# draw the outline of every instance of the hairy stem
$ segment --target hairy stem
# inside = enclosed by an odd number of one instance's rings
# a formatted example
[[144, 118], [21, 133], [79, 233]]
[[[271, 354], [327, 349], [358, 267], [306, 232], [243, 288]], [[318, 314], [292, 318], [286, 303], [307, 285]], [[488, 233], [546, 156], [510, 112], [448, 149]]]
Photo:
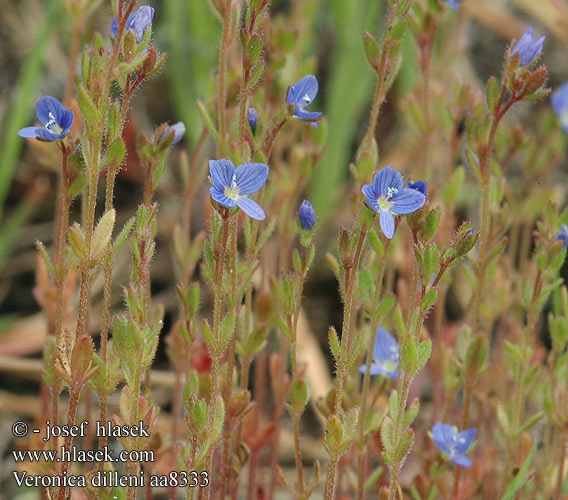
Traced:
[[[345, 289], [345, 298], [341, 337], [341, 358], [338, 362], [337, 373], [335, 383], [335, 392], [334, 415], [340, 415], [343, 398], [345, 379], [347, 375], [347, 356], [350, 343], [350, 335], [351, 317], [353, 305], [353, 298], [354, 284], [356, 280], [357, 271], [366, 234], [366, 230], [361, 229], [358, 240], [352, 267], [345, 270], [348, 277]], [[332, 453], [328, 470], [328, 474], [326, 484], [325, 500], [333, 500], [335, 493], [336, 480], [339, 457], [336, 453]]]

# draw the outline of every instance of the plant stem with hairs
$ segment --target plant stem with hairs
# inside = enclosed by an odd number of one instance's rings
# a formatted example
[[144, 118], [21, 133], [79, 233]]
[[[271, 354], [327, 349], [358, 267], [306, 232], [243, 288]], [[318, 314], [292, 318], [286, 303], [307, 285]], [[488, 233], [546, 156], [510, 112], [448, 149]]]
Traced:
[[[88, 195], [85, 234], [85, 246], [86, 254], [90, 257], [91, 251], [95, 212], [98, 176], [102, 157], [103, 138], [105, 131], [105, 126], [99, 126], [100, 130], [93, 126], [93, 136], [88, 157]], [[118, 3], [119, 14], [118, 19], [117, 34], [113, 46], [112, 54], [107, 66], [103, 83], [99, 108], [100, 118], [103, 124], [106, 119], [109, 106], [109, 92], [113, 79], [113, 74], [118, 58], [120, 42], [127, 20], [134, 6], [135, 2], [131, 0], [123, 13], [123, 0]], [[78, 338], [87, 332], [87, 315], [91, 274], [91, 270], [83, 268], [81, 271], [79, 308], [77, 317], [76, 338]]]
[[222, 36], [219, 53], [217, 85], [217, 106], [219, 134], [219, 144], [217, 144], [217, 151], [220, 156], [224, 155], [226, 150], [226, 84], [227, 58], [230, 41], [230, 34], [231, 28], [230, 24], [231, 10], [231, 0], [225, 0], [222, 16]]
[[[357, 434], [358, 438], [357, 447], [357, 469], [358, 473], [357, 488], [357, 499], [362, 500], [364, 496], [365, 470], [366, 458], [366, 449], [364, 435], [364, 422], [371, 377], [370, 370], [373, 357], [373, 348], [375, 341], [377, 325], [371, 324], [371, 334], [367, 348], [365, 368], [362, 385], [361, 399]], [[382, 285], [386, 261], [386, 254], [390, 240], [387, 240], [385, 247], [385, 254], [379, 257], [376, 280], [375, 281], [375, 291], [371, 313], [375, 311], [378, 307], [382, 291]]]
[[[235, 310], [235, 326], [229, 344], [227, 358], [227, 376], [225, 384], [223, 397], [225, 408], [229, 408], [231, 400], [233, 373], [235, 362], [235, 352], [237, 337], [237, 325], [239, 313], [239, 306], [240, 298], [237, 291], [237, 256], [238, 216], [233, 216], [230, 222], [230, 235], [231, 243], [229, 265], [229, 272], [231, 279], [231, 292], [233, 303]], [[231, 418], [225, 418], [222, 440], [221, 479], [219, 491], [219, 500], [224, 500], [230, 473], [230, 467], [229, 456], [231, 440], [231, 429], [232, 425]]]
[[[344, 261], [345, 273], [345, 278], [344, 309], [340, 343], [341, 353], [340, 359], [337, 362], [337, 370], [335, 382], [335, 399], [333, 411], [333, 415], [340, 417], [343, 398], [345, 381], [347, 374], [347, 356], [350, 343], [350, 337], [351, 317], [353, 306], [353, 292], [364, 241], [367, 233], [366, 229], [360, 227], [356, 250], [351, 262]], [[334, 500], [337, 472], [337, 467], [339, 460], [339, 455], [333, 452], [330, 457], [330, 463], [328, 469], [328, 473], [325, 490], [325, 500]]]
[[[229, 232], [229, 213], [228, 209], [223, 209], [221, 213], [222, 221], [222, 233], [216, 250], [217, 256], [215, 263], [214, 275], [213, 279], [214, 293], [213, 326], [212, 333], [214, 341], [218, 341], [223, 305], [223, 279]], [[208, 405], [209, 414], [208, 431], [211, 440], [212, 439], [214, 430], [214, 422], [216, 407], [216, 396], [220, 363], [220, 355], [217, 351], [211, 354], [212, 367], [211, 365], [211, 381]], [[212, 469], [213, 459], [214, 443], [210, 441], [205, 460], [205, 470], [211, 473]], [[203, 499], [208, 500], [211, 494], [210, 489], [212, 488], [208, 487], [203, 490]]]

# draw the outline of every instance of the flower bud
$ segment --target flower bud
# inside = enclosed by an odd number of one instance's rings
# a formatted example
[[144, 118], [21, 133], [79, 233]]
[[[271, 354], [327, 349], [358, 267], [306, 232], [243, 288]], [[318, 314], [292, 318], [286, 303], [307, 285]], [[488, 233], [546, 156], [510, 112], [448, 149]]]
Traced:
[[305, 231], [311, 231], [315, 223], [315, 213], [310, 202], [305, 199], [301, 204], [298, 211], [298, 215], [301, 227]]
[[249, 106], [248, 113], [248, 120], [249, 126], [253, 136], [255, 135], [258, 116], [258, 114], [254, 108], [250, 107]]

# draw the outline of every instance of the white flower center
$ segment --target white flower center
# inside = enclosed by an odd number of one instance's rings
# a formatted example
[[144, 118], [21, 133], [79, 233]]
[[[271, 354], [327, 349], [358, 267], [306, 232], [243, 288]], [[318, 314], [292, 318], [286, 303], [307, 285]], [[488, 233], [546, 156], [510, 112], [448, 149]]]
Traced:
[[392, 187], [388, 187], [387, 190], [387, 198], [389, 199], [393, 197], [399, 190], [396, 188]]
[[391, 360], [384, 360], [379, 363], [379, 364], [384, 371], [387, 372], [392, 372], [396, 370], [397, 368], [397, 364], [395, 361]]
[[52, 112], [49, 112], [48, 117], [49, 115], [49, 121], [45, 124], [45, 128], [51, 132], [54, 133], [59, 134], [62, 132], [62, 128], [57, 124], [55, 117]]
[[233, 174], [231, 184], [230, 186], [225, 187], [224, 193], [227, 197], [231, 199], [235, 199], [239, 197], [239, 191], [236, 182], [236, 176], [237, 175]]
[[390, 207], [392, 206], [392, 203], [390, 202], [388, 197], [387, 197], [382, 196], [377, 198], [377, 203], [380, 209], [381, 210], [386, 211], [390, 211]]
[[305, 94], [302, 99], [303, 99], [303, 100], [306, 106], [307, 105], [311, 103], [311, 99], [308, 94]]

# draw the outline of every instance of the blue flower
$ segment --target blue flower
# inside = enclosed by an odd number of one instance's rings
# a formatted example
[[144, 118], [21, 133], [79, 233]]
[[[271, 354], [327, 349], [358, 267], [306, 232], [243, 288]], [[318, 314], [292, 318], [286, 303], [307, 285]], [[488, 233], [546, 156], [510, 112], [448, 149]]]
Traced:
[[309, 121], [316, 128], [318, 127], [316, 120], [321, 116], [322, 112], [315, 112], [305, 111], [304, 107], [308, 106], [315, 98], [318, 92], [318, 83], [316, 77], [310, 74], [301, 78], [295, 85], [291, 85], [288, 91], [287, 100], [288, 105], [294, 104], [294, 111], [293, 116], [305, 121]]
[[568, 247], [568, 227], [566, 224], [562, 224], [556, 235], [556, 240], [561, 241], [562, 241], [562, 248], [565, 249]]
[[49, 96], [44, 96], [39, 99], [36, 104], [36, 115], [43, 127], [26, 127], [19, 130], [18, 135], [24, 138], [32, 138], [41, 139], [45, 141], [55, 141], [65, 136], [68, 132], [73, 121], [74, 116], [72, 111], [64, 108], [58, 100]]
[[376, 212], [380, 212], [380, 226], [385, 236], [389, 239], [393, 238], [395, 226], [393, 215], [402, 215], [411, 213], [421, 208], [425, 202], [425, 196], [419, 190], [404, 188], [401, 174], [388, 165], [377, 173], [374, 177], [372, 185], [366, 184], [362, 187], [362, 191], [366, 198], [367, 205]]
[[[375, 334], [375, 341], [373, 349], [373, 361], [370, 367], [370, 375], [382, 375], [388, 378], [397, 379], [398, 375], [399, 347], [398, 343], [390, 333], [382, 327], [378, 327]], [[364, 374], [366, 370], [366, 365], [362, 364], [359, 368], [359, 372]]]
[[565, 82], [552, 93], [550, 97], [551, 103], [554, 110], [565, 132], [568, 133], [568, 82]]
[[407, 188], [417, 190], [415, 191], [421, 192], [425, 197], [427, 194], [427, 184], [423, 181], [420, 180], [413, 183], [409, 182], [406, 183]]
[[431, 433], [431, 438], [438, 449], [448, 456], [451, 461], [461, 466], [468, 467], [472, 465], [471, 459], [463, 454], [469, 449], [476, 432], [475, 428], [468, 429], [458, 433], [457, 428], [443, 423], [437, 422], [433, 427]]
[[301, 204], [298, 211], [298, 215], [301, 227], [304, 231], [308, 231], [312, 229], [314, 225], [316, 220], [314, 211], [310, 202], [305, 199]]
[[533, 39], [533, 29], [530, 25], [514, 46], [511, 52], [511, 59], [517, 51], [519, 54], [519, 67], [524, 67], [533, 61], [541, 52], [543, 48], [543, 44], [545, 39], [544, 35], [536, 39]]
[[[154, 8], [147, 6], [142, 6], [134, 13], [130, 14], [125, 25], [125, 32], [132, 30], [134, 34], [137, 43], [141, 42], [145, 34], [146, 30], [152, 23], [154, 12]], [[111, 35], [116, 38], [118, 26], [117, 25], [117, 21], [114, 17], [111, 22]]]
[[236, 168], [230, 160], [226, 159], [209, 160], [209, 172], [212, 185], [210, 191], [211, 196], [216, 202], [225, 207], [230, 208], [237, 206], [241, 209], [250, 217], [257, 220], [264, 220], [265, 214], [261, 207], [253, 200], [247, 197], [260, 189], [266, 181], [268, 174], [268, 168], [265, 164], [257, 163], [245, 163]]
[[253, 136], [255, 135], [257, 119], [258, 119], [258, 114], [257, 112], [254, 108], [250, 107], [248, 109], [248, 122]]
[[457, 10], [459, 6], [459, 3], [463, 0], [444, 0], [445, 3], [450, 7], [455, 10]]
[[172, 145], [179, 143], [183, 137], [185, 133], [185, 125], [181, 122], [177, 122], [164, 131], [159, 137], [158, 141], [161, 141], [166, 135], [172, 131], [174, 132], [174, 137], [171, 144]]

